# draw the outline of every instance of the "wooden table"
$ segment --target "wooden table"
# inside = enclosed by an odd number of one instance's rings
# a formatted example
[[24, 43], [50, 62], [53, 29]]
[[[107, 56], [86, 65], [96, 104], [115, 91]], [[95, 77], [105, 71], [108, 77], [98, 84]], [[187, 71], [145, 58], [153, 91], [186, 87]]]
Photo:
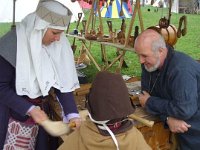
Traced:
[[[93, 62], [98, 71], [107, 70], [111, 68], [115, 63], [119, 61], [120, 62], [116, 70], [118, 70], [119, 73], [120, 71], [124, 61], [124, 57], [127, 51], [134, 53], [134, 48], [129, 46], [126, 46], [118, 43], [114, 43], [97, 40], [89, 40], [84, 37], [85, 36], [78, 35], [66, 34], [67, 37], [75, 38], [80, 41], [81, 41], [83, 47], [91, 61]], [[92, 53], [91, 46], [92, 43], [96, 43], [100, 45], [100, 50], [99, 50], [102, 55], [103, 56], [101, 56], [104, 63], [103, 65], [97, 62], [96, 58], [94, 57]], [[118, 55], [109, 63], [108, 59], [107, 59], [106, 47], [113, 47], [118, 51]], [[82, 52], [80, 50], [80, 56]], [[107, 48], [108, 49], [110, 48]]]
[[[153, 150], [175, 150], [176, 148], [176, 140], [174, 140], [174, 136], [169, 130], [164, 128], [163, 125], [163, 123], [156, 117], [147, 113], [142, 107], [137, 107], [135, 112], [133, 114], [141, 118], [146, 119], [150, 121], [154, 121], [154, 123], [152, 127], [147, 126], [144, 124], [140, 122], [135, 120], [135, 126], [140, 130], [148, 144], [150, 145]], [[76, 101], [77, 106], [79, 110], [80, 111], [86, 109], [85, 106], [86, 96], [89, 92], [89, 90], [91, 86], [90, 82], [89, 84], [85, 84], [80, 86], [82, 87], [76, 90], [75, 90], [74, 94]], [[54, 108], [55, 116], [57, 116], [56, 119], [59, 120], [61, 119], [61, 110], [59, 105], [57, 101], [54, 99], [52, 103], [51, 101], [51, 106]], [[133, 95], [135, 96], [130, 96], [132, 100], [136, 103], [138, 103], [138, 99], [137, 96]], [[137, 78], [133, 78], [126, 82], [136, 81], [139, 79]]]

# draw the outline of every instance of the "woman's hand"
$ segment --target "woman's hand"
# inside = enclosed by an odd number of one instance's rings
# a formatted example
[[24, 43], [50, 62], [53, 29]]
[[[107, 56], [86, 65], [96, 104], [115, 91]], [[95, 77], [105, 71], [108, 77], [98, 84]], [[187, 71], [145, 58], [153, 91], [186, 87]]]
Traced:
[[80, 120], [82, 119], [77, 117], [75, 118], [70, 119], [70, 122], [69, 123], [71, 127], [76, 127], [74, 128], [79, 129], [81, 125], [82, 120]]
[[47, 120], [48, 118], [48, 117], [44, 111], [40, 109], [41, 108], [37, 106], [35, 107], [28, 113], [36, 123], [40, 124], [41, 122]]

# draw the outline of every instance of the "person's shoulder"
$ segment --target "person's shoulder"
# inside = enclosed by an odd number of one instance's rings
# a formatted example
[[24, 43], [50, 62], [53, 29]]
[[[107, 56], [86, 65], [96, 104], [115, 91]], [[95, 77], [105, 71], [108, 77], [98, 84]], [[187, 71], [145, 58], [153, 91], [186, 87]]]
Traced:
[[192, 63], [196, 63], [197, 61], [192, 58], [192, 57], [185, 53], [180, 51], [175, 51], [174, 59], [173, 60], [177, 63], [175, 64], [190, 65]]
[[174, 73], [174, 75], [177, 75], [179, 71], [180, 76], [181, 75], [187, 73], [185, 72], [196, 75], [200, 73], [200, 65], [198, 61], [194, 59], [190, 56], [182, 52], [178, 51], [176, 51], [174, 56], [173, 59], [170, 60], [169, 65], [168, 67], [169, 71]]

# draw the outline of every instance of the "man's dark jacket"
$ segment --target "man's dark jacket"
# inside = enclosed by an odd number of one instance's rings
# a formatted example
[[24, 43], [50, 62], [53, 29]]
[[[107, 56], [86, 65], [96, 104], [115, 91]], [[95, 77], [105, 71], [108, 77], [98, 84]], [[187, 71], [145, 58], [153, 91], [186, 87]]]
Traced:
[[142, 66], [142, 89], [148, 92], [152, 90], [150, 94], [151, 96], [148, 100], [146, 104], [146, 108], [148, 112], [153, 113], [151, 114], [159, 115], [162, 120], [166, 122], [166, 117], [170, 116], [184, 121], [191, 125], [191, 127], [187, 132], [178, 134], [178, 139], [181, 145], [181, 150], [199, 150], [200, 146], [200, 64], [188, 56], [180, 52], [175, 51], [170, 47], [168, 47], [168, 54], [163, 67], [159, 70], [153, 71], [155, 72], [150, 73], [145, 70], [144, 66]]

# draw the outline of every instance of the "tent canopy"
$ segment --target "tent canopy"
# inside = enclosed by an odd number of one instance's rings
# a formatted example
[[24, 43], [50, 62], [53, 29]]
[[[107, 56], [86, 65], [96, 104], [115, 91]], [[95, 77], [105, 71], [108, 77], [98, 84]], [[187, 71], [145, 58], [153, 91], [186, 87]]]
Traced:
[[[24, 17], [30, 13], [34, 12], [36, 10], [39, 0], [0, 0], [0, 22], [4, 23], [15, 22], [20, 22]], [[71, 20], [71, 22], [78, 20], [78, 13], [82, 13], [83, 14], [82, 17], [83, 19], [84, 15], [82, 9], [77, 1], [75, 2], [71, 2], [71, 0], [59, 0], [57, 1], [62, 1], [66, 3], [67, 7], [68, 5], [73, 14], [73, 16]], [[17, 1], [15, 3], [15, 15], [13, 12], [13, 1]], [[14, 19], [13, 17], [14, 15]]]
[[[39, 1], [40, 0], [16, 0], [15, 5], [15, 22], [19, 22], [28, 14], [35, 11], [36, 8]], [[13, 6], [14, 2], [13, 1], [15, 0], [0, 0], [0, 22], [12, 22], [13, 20]]]
[[172, 12], [179, 13], [196, 13], [197, 10], [200, 9], [199, 2], [200, 4], [200, 0], [189, 0], [191, 1], [185, 0], [173, 0], [172, 8]]
[[[112, 18], [131, 18], [132, 8], [130, 5], [130, 1], [127, 2], [129, 3], [123, 2], [122, 5], [122, 13], [121, 10], [121, 0], [114, 0], [112, 3], [112, 5], [110, 5], [110, 0], [108, 0], [106, 4], [104, 4], [104, 7], [103, 5], [100, 11], [101, 11], [101, 17]], [[119, 15], [122, 14], [124, 15]]]

